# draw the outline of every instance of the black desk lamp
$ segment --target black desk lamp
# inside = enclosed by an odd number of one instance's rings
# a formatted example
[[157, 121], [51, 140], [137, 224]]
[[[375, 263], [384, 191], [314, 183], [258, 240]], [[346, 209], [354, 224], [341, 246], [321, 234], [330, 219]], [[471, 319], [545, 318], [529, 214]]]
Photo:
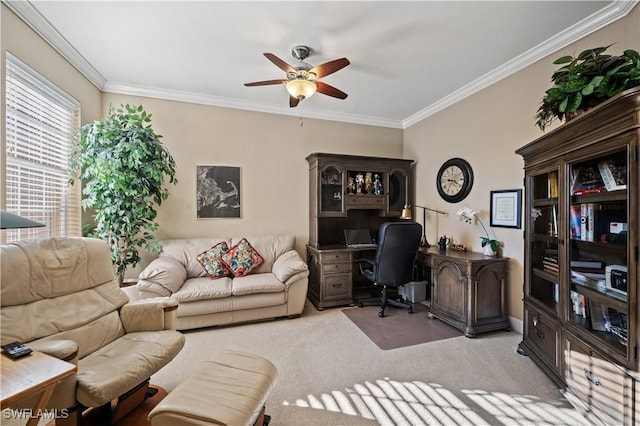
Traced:
[[0, 229], [12, 229], [25, 228], [40, 227], [44, 227], [45, 225], [17, 215], [7, 212], [3, 210], [0, 210]]
[[[422, 239], [420, 245], [426, 247], [431, 247], [427, 240], [426, 235], [426, 211], [428, 210], [437, 213], [447, 215], [448, 213], [443, 211], [437, 210], [422, 206], [416, 205], [414, 206], [423, 209], [423, 219], [422, 223], [423, 229], [423, 234]], [[412, 218], [411, 205], [405, 205], [403, 209], [401, 214], [400, 219], [407, 220], [411, 220]]]

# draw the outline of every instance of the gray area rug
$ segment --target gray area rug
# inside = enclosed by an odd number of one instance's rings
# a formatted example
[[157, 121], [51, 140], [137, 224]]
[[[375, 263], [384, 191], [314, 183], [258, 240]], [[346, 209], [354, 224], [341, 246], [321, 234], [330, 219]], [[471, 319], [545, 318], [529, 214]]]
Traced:
[[385, 309], [385, 314], [382, 318], [378, 316], [379, 306], [365, 306], [361, 308], [356, 307], [343, 309], [342, 312], [372, 341], [382, 350], [389, 350], [441, 340], [464, 335], [461, 331], [439, 320], [427, 318], [428, 308], [420, 303], [415, 303], [413, 314], [409, 314], [407, 310], [390, 306]]

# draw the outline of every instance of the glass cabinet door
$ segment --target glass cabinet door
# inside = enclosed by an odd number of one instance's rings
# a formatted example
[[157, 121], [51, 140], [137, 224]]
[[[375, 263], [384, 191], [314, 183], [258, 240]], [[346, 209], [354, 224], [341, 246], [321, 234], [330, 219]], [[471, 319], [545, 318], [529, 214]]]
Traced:
[[344, 211], [344, 171], [336, 165], [328, 165], [321, 170], [320, 183], [320, 194], [319, 215], [341, 215]]
[[529, 254], [528, 258], [530, 263], [528, 270], [529, 275], [528, 286], [525, 290], [529, 300], [533, 301], [547, 309], [550, 313], [558, 315], [559, 301], [559, 241], [558, 232], [559, 226], [558, 181], [559, 171], [555, 169], [544, 173], [529, 176], [530, 204], [530, 211], [527, 215], [529, 238]]
[[628, 234], [628, 151], [624, 149], [598, 157], [568, 165], [568, 175], [570, 179], [570, 241], [567, 262], [570, 270], [567, 321], [580, 331], [597, 338], [607, 348], [629, 360], [628, 335], [629, 298], [627, 292], [627, 271], [629, 247]]

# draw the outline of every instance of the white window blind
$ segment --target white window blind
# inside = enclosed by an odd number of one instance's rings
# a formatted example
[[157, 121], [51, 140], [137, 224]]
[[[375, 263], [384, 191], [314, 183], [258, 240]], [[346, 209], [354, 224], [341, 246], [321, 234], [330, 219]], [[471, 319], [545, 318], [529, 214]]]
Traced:
[[78, 102], [7, 51], [6, 66], [6, 211], [46, 224], [46, 227], [6, 230], [6, 242], [51, 236], [81, 236], [81, 213], [79, 184], [69, 186], [68, 182], [71, 177], [68, 161], [73, 145], [73, 138], [80, 125], [80, 106]]

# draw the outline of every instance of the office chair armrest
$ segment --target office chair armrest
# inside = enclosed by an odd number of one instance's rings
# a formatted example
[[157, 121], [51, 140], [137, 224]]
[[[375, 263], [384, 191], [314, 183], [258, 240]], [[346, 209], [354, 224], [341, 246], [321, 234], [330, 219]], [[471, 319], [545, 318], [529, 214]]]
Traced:
[[361, 273], [365, 270], [373, 270], [375, 274], [376, 267], [376, 263], [373, 260], [364, 258], [362, 259], [358, 259], [354, 260], [354, 263], [358, 263], [359, 268]]

